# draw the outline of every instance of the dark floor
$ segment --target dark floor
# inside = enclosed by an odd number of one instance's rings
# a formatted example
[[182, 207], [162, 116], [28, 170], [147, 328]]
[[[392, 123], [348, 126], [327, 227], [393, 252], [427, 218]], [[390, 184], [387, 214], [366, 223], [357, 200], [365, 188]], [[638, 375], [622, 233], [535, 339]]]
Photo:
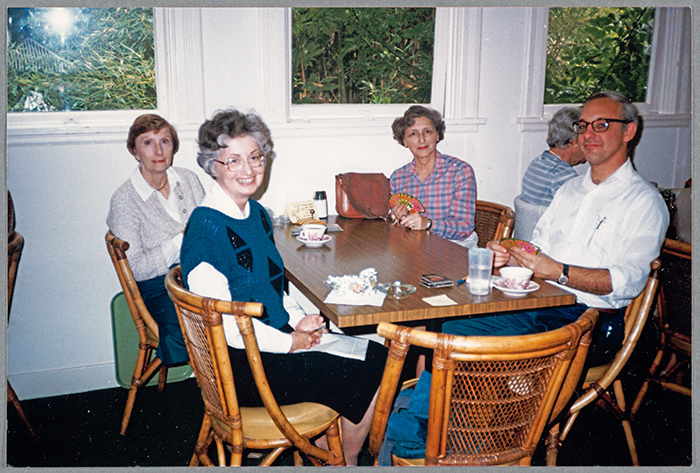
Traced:
[[[7, 463], [12, 466], [53, 467], [168, 466], [186, 466], [190, 459], [203, 414], [201, 397], [194, 379], [168, 384], [164, 393], [159, 394], [155, 387], [142, 388], [139, 392], [131, 422], [125, 437], [118, 434], [128, 390], [117, 388], [64, 396], [22, 401], [23, 408], [40, 439], [40, 446], [32, 442], [11, 405], [8, 406]], [[692, 464], [691, 399], [653, 386], [645, 403], [632, 424], [641, 464], [649, 466], [686, 466]], [[621, 426], [611, 414], [590, 405], [579, 417], [560, 451], [558, 464], [562, 466], [626, 466], [631, 464]], [[636, 394], [640, 381], [639, 376], [627, 375], [623, 382], [628, 399]], [[544, 465], [544, 454], [540, 448], [534, 458], [533, 465]], [[372, 459], [366, 451], [360, 457], [360, 465], [372, 465]], [[642, 359], [636, 362], [641, 366], [649, 356], [642, 352]], [[281, 465], [291, 465], [289, 457], [281, 459]]]

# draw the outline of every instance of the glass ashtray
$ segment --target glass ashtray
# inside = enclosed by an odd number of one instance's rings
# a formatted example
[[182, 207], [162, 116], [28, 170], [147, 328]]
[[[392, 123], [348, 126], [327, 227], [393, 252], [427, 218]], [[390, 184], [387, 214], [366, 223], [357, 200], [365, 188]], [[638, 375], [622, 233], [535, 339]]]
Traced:
[[411, 295], [416, 292], [416, 287], [410, 284], [406, 283], [401, 283], [400, 281], [396, 281], [392, 283], [383, 283], [378, 285], [378, 289], [383, 292], [396, 299], [402, 299], [407, 297]]

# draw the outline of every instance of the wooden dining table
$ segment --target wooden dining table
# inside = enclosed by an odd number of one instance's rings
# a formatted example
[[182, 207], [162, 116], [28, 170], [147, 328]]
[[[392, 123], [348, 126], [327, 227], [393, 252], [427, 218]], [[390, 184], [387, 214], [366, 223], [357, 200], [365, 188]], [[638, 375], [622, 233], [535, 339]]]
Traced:
[[[540, 286], [539, 290], [517, 297], [509, 296], [494, 288], [485, 296], [471, 295], [467, 283], [439, 289], [420, 286], [421, 274], [436, 273], [456, 281], [468, 275], [468, 249], [427, 231], [412, 231], [382, 220], [350, 219], [331, 215], [328, 224], [337, 223], [343, 230], [327, 232], [333, 238], [320, 248], [308, 248], [291, 233], [295, 225], [285, 224], [274, 228], [275, 243], [284, 261], [286, 278], [318, 308], [320, 312], [341, 328], [374, 325], [382, 321], [396, 323], [465, 316], [472, 316], [576, 304], [575, 297], [572, 293], [538, 278], [533, 278]], [[416, 292], [406, 298], [398, 299], [388, 295], [381, 306], [332, 304], [323, 302], [332, 289], [326, 284], [327, 276], [340, 276], [358, 273], [367, 268], [376, 268], [378, 283], [392, 283], [396, 280], [416, 286]], [[454, 301], [455, 305], [433, 306], [422, 299], [443, 294]]]

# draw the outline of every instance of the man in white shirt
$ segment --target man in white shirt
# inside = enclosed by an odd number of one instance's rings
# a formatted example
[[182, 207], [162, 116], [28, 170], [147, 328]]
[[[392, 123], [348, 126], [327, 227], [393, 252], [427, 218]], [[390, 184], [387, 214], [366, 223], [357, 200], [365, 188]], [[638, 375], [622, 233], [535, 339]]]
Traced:
[[638, 124], [638, 110], [625, 96], [615, 92], [604, 92], [590, 96], [584, 103], [580, 118], [574, 125], [587, 162], [591, 166], [586, 174], [567, 181], [559, 190], [534, 230], [532, 242], [543, 251], [535, 256], [517, 248], [507, 250], [496, 242], [489, 242], [488, 247], [494, 250], [494, 268], [507, 264], [524, 266], [533, 270], [536, 276], [550, 281], [573, 292], [577, 298], [577, 305], [536, 311], [446, 322], [442, 328], [443, 332], [461, 335], [515, 335], [552, 330], [572, 322], [589, 307], [599, 308], [601, 315], [589, 356], [593, 364], [603, 363], [611, 359], [619, 348], [624, 337], [624, 307], [643, 290], [650, 271], [650, 262], [659, 255], [669, 221], [669, 214], [661, 194], [635, 171], [628, 156], [628, 144], [636, 135]]

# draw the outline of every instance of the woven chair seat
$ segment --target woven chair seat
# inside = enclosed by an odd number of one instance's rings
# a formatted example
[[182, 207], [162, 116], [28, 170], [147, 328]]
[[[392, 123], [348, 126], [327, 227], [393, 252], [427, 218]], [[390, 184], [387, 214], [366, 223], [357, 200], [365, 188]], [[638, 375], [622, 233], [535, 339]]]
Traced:
[[[338, 416], [335, 410], [321, 404], [305, 402], [296, 404], [281, 406], [281, 410], [298, 433], [303, 436], [313, 437], [326, 430], [329, 426]], [[278, 438], [287, 440], [273, 422], [266, 408], [262, 407], [258, 408], [242, 407], [241, 412], [243, 436], [249, 439], [249, 443], [256, 439], [267, 441]]]

